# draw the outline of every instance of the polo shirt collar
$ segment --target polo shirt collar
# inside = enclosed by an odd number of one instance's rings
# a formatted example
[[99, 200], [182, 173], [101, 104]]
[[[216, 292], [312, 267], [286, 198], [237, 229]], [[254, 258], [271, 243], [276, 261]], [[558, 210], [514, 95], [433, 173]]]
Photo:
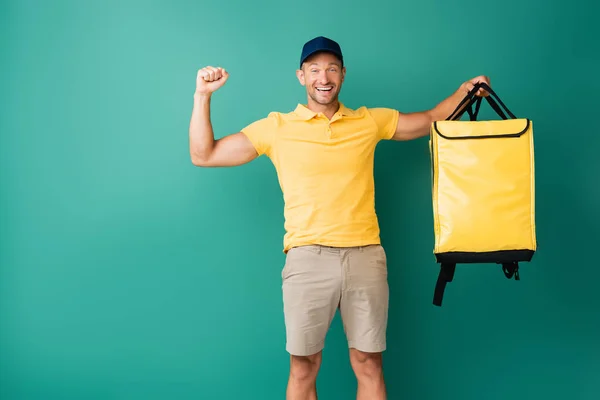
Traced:
[[[315, 117], [317, 113], [312, 111], [303, 104], [298, 104], [295, 110], [295, 112], [301, 119], [305, 120], [309, 120]], [[340, 101], [339, 108], [336, 114], [338, 113], [342, 116], [347, 116], [352, 115], [352, 111], [346, 107]]]

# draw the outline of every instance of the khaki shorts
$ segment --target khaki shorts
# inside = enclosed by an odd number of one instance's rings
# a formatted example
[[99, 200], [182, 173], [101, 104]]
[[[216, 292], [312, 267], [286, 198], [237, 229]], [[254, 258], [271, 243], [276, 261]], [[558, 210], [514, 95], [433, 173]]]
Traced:
[[285, 265], [282, 272], [282, 283], [284, 314], [286, 330], [286, 349], [290, 354], [299, 356], [315, 354], [323, 349], [326, 335], [337, 310], [339, 308], [349, 348], [354, 348], [364, 352], [380, 352], [385, 351], [389, 293], [387, 278], [387, 267], [385, 251], [381, 245], [373, 245], [345, 248], [337, 248], [315, 245], [292, 248], [288, 251]]

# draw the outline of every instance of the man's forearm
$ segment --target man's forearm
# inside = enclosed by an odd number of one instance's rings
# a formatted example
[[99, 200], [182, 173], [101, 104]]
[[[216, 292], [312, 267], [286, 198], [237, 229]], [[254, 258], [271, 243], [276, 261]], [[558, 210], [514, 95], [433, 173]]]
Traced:
[[451, 95], [442, 101], [430, 110], [405, 114], [401, 113], [398, 121], [398, 125], [394, 137], [397, 140], [411, 140], [423, 137], [429, 134], [429, 128], [434, 121], [445, 120], [455, 109], [467, 93], [463, 84], [460, 88]]
[[193, 107], [189, 131], [189, 138], [190, 154], [192, 161], [197, 160], [205, 160], [209, 157], [214, 145], [214, 134], [210, 118], [210, 95], [194, 94]]
[[[481, 82], [486, 83], [489, 87], [489, 78], [485, 76], [479, 76], [461, 84], [459, 88], [451, 95], [439, 103], [433, 108], [429, 110], [405, 114], [400, 112], [396, 131], [393, 137], [396, 140], [410, 140], [422, 137], [428, 135], [431, 124], [435, 121], [439, 121], [447, 119], [454, 111], [468, 93], [475, 88], [475, 84]], [[479, 88], [474, 95], [481, 96], [488, 95], [484, 89]], [[461, 112], [465, 109], [468, 101], [457, 111]]]
[[[451, 95], [442, 101], [429, 111], [431, 122], [436, 121], [444, 120], [450, 116], [459, 104], [468, 93], [468, 91], [464, 84]], [[460, 108], [459, 113], [463, 110], [468, 103], [468, 102]]]

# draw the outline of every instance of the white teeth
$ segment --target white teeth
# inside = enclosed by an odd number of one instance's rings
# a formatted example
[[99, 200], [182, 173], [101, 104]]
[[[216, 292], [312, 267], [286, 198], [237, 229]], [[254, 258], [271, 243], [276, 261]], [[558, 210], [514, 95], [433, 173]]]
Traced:
[[317, 90], [322, 91], [329, 91], [333, 88], [330, 87], [328, 88], [317, 88]]

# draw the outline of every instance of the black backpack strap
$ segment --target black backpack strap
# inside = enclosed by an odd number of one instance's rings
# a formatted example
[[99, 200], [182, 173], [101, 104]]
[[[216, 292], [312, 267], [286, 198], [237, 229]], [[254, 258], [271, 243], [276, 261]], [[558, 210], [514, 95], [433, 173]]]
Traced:
[[518, 268], [519, 270], [519, 266], [518, 262], [508, 262], [506, 263], [502, 263], [502, 269], [505, 275], [508, 279], [510, 279], [514, 276], [515, 280], [520, 280], [519, 273]]
[[454, 276], [456, 265], [455, 263], [442, 263], [440, 269], [435, 289], [434, 295], [433, 304], [441, 307], [446, 284], [452, 281]]

